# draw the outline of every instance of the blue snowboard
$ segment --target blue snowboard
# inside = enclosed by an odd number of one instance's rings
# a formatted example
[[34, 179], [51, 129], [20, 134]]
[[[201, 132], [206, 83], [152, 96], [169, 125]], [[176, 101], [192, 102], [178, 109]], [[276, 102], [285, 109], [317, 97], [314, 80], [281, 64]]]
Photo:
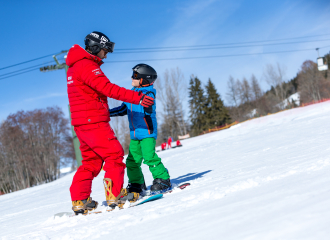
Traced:
[[137, 205], [132, 205], [135, 206], [140, 205], [145, 203], [148, 202], [153, 201], [159, 199], [163, 197], [163, 194], [156, 194], [158, 195], [153, 195], [149, 197], [141, 202], [136, 204]]

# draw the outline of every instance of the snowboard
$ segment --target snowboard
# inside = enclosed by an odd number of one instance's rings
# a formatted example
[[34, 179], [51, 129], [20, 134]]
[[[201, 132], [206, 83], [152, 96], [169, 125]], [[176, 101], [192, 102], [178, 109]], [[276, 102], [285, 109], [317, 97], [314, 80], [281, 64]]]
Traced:
[[151, 196], [144, 200], [141, 201], [143, 202], [136, 202], [130, 205], [130, 207], [138, 206], [139, 205], [143, 204], [147, 202], [153, 201], [159, 199], [163, 197], [163, 194], [159, 194]]
[[174, 188], [174, 189], [172, 189], [169, 191], [164, 193], [164, 194], [169, 193], [170, 193], [175, 189], [177, 188], [178, 188], [182, 190], [186, 188], [188, 186], [192, 184], [189, 183], [185, 183], [181, 184], [179, 186], [175, 187]]
[[[145, 196], [141, 199], [136, 202], [132, 203], [131, 204], [128, 208], [135, 207], [144, 204], [148, 202], [154, 201], [162, 198], [164, 193], [165, 194], [170, 193], [174, 190], [178, 188], [182, 190], [186, 188], [186, 187], [190, 185], [190, 183], [186, 183], [182, 184], [179, 184], [181, 185], [175, 187], [168, 191], [160, 194], [151, 195], [147, 195]], [[76, 215], [72, 212], [61, 212], [54, 215], [54, 219], [57, 217], [69, 216], [70, 217], [79, 216], [77, 215]], [[115, 209], [106, 209], [108, 210], [100, 211], [89, 212], [81, 215], [87, 216], [86, 215], [105, 213], [103, 212], [110, 212], [114, 210]]]
[[184, 183], [182, 184], [181, 184], [170, 189], [165, 191], [156, 191], [154, 192], [148, 191], [147, 196], [150, 196], [159, 194], [163, 194], [170, 193], [174, 190], [179, 188], [180, 189], [182, 190], [191, 184], [189, 183]]

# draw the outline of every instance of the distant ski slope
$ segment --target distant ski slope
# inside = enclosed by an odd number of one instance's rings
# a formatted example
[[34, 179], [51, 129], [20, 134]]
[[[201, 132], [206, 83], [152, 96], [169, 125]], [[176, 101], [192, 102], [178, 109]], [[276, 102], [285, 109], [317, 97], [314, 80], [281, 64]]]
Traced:
[[[182, 141], [183, 147], [158, 153], [170, 173], [173, 183], [191, 182], [191, 186], [183, 191], [178, 191], [164, 195], [163, 199], [133, 208], [96, 215], [52, 219], [53, 214], [72, 210], [69, 191], [73, 173], [69, 174], [55, 182], [0, 196], [0, 203], [2, 210], [0, 217], [1, 239], [145, 239], [294, 239], [330, 239], [330, 101], [318, 104], [291, 110], [245, 122], [223, 131], [208, 134]], [[105, 200], [102, 180], [104, 171], [94, 180], [92, 197], [101, 203]], [[147, 168], [142, 167], [149, 187], [153, 179]]]

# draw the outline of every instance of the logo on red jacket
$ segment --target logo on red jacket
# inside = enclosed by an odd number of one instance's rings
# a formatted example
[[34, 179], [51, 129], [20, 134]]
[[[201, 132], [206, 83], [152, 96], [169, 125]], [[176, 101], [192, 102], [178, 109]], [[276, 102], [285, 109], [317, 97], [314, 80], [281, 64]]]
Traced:
[[96, 69], [92, 71], [95, 75], [102, 74], [102, 71], [100, 69]]
[[73, 83], [73, 80], [71, 80], [72, 78], [72, 76], [70, 76], [69, 75], [67, 84], [69, 84]]

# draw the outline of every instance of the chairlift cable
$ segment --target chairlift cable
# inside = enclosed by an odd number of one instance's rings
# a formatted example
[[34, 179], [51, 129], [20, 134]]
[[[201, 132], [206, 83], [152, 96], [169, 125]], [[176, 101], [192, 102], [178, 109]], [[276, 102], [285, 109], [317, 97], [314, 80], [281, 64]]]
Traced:
[[8, 66], [1, 68], [0, 69], [1, 70], [2, 70], [16, 66], [27, 63], [38, 60], [51, 56], [58, 54], [59, 53], [54, 53], [56, 54], [51, 54], [41, 57], [33, 59], [19, 63]]
[[314, 42], [329, 41], [330, 39], [325, 39], [321, 40], [313, 40], [309, 41], [291, 42], [275, 43], [251, 45], [230, 46], [221, 46], [215, 47], [217, 46], [212, 47], [194, 48], [173, 49], [159, 50], [150, 50], [142, 51], [124, 52], [115, 52], [111, 54], [137, 53], [152, 52], [164, 52], [181, 51], [200, 50], [218, 49], [233, 48], [255, 47], [262, 46], [281, 45], [290, 44], [305, 43], [310, 42]]
[[[184, 48], [182, 47], [189, 48], [207, 47], [216, 46], [229, 45], [246, 44], [255, 43], [268, 42], [279, 41], [297, 39], [304, 38], [308, 38], [321, 36], [325, 36], [330, 35], [330, 34], [322, 34], [318, 35], [308, 36], [303, 37], [287, 38], [271, 40], [256, 41], [244, 42], [231, 43], [217, 44], [201, 45], [183, 46], [163, 47], [143, 48], [132, 48], [120, 49], [116, 49], [116, 51], [121, 51], [134, 50], [132, 51], [141, 50], [155, 50], [179, 48]], [[16, 66], [34, 61], [38, 60], [61, 53], [62, 52], [57, 52], [59, 53], [51, 54], [41, 57], [22, 62], [8, 66], [1, 68], [0, 69], [1, 70], [2, 70]]]
[[[193, 57], [174, 58], [155, 59], [134, 60], [130, 60], [114, 61], [108, 61], [104, 63], [111, 63], [130, 62], [141, 62], [154, 61], [173, 60], [181, 60], [194, 59], [213, 58], [232, 57], [242, 56], [259, 55], [269, 54], [280, 53], [296, 52], [303, 51], [308, 51], [312, 50], [315, 51], [315, 48], [312, 48], [308, 49], [295, 50], [281, 51], [271, 52], [257, 53], [239, 54], [225, 55], [211, 56]], [[321, 47], [324, 48], [326, 47]], [[330, 47], [329, 45], [328, 47]]]
[[176, 48], [180, 48], [187, 47], [185, 48], [192, 47], [203, 47], [214, 46], [229, 45], [248, 44], [253, 43], [270, 42], [277, 41], [290, 40], [304, 38], [308, 38], [322, 36], [326, 36], [330, 35], [330, 34], [323, 34], [319, 35], [309, 36], [303, 37], [287, 38], [271, 40], [254, 41], [246, 42], [227, 43], [220, 44], [216, 44], [200, 45], [182, 46], [163, 47], [142, 48], [134, 48], [120, 49], [116, 49], [116, 51], [136, 50], [145, 50], [162, 49]]
[[32, 66], [18, 70], [7, 73], [0, 75], [0, 77], [2, 77], [6, 75], [8, 75], [19, 72], [33, 68], [40, 66], [38, 67], [40, 67], [46, 64], [53, 63], [54, 63], [54, 61], [50, 61], [45, 63]]
[[[246, 56], [259, 55], [271, 54], [280, 53], [296, 52], [307, 51], [315, 50], [315, 48], [311, 48], [309, 49], [293, 50], [283, 51], [269, 52], [259, 53], [239, 54], [226, 55], [210, 56], [193, 57], [177, 58], [154, 59], [137, 60], [133, 60], [113, 61], [108, 61], [104, 63], [112, 63], [131, 62], [138, 62], [157, 61], [176, 60], [181, 60], [198, 59], [213, 58], [232, 57]], [[22, 72], [19, 71], [22, 71], [26, 69], [23, 69], [16, 71], [10, 73], [20, 72], [20, 73], [15, 74], [8, 76], [7, 76], [0, 78], [0, 80], [1, 80], [29, 72], [39, 69], [39, 67], [37, 68]], [[330, 45], [326, 46], [325, 46], [318, 48], [321, 49], [330, 47]], [[0, 75], [1, 76], [8, 75], [6, 74], [2, 74], [4, 75]], [[44, 65], [43, 63], [39, 66]], [[30, 68], [25, 68], [28, 69]]]

